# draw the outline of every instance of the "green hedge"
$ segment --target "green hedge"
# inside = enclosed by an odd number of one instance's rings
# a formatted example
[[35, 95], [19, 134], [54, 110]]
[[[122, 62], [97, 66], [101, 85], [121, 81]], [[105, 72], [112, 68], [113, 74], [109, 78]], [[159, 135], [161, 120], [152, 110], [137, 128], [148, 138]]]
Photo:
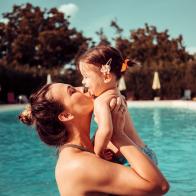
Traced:
[[128, 97], [129, 95], [133, 97], [133, 99], [140, 100], [152, 100], [154, 96], [154, 91], [152, 90], [152, 86], [154, 71], [158, 71], [161, 85], [160, 95], [162, 100], [171, 99], [181, 99], [183, 95], [184, 90], [186, 89], [190, 89], [192, 93], [192, 97], [196, 96], [196, 62], [191, 62], [187, 65], [188, 64], [179, 65], [178, 67], [174, 67], [170, 66], [157, 69], [150, 69], [143, 67], [132, 69], [127, 71], [125, 75], [126, 85], [127, 85]]

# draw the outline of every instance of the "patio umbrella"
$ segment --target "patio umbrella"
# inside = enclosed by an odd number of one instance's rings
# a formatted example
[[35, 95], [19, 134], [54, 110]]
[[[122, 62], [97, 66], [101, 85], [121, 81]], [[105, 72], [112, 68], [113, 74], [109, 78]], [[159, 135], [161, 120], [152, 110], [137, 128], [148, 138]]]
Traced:
[[119, 81], [118, 88], [121, 92], [122, 91], [126, 90], [126, 86], [124, 77], [122, 76]]
[[152, 87], [153, 90], [157, 90], [161, 88], [159, 77], [159, 75], [157, 71], [155, 71], [154, 74], [153, 82]]
[[51, 74], [47, 74], [47, 84], [48, 84], [52, 83]]

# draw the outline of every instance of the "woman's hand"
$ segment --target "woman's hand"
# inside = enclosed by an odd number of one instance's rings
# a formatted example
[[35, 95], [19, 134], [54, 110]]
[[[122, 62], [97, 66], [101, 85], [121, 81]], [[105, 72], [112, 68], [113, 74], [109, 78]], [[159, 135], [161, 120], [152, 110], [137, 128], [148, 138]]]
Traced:
[[117, 145], [117, 143], [120, 139], [125, 134], [124, 132], [125, 120], [125, 116], [126, 106], [125, 106], [121, 97], [117, 97], [117, 98], [111, 100], [110, 105], [113, 110], [112, 109], [112, 114], [113, 128], [112, 143], [115, 145]]
[[108, 161], [112, 161], [114, 155], [115, 155], [113, 151], [110, 149], [106, 148], [103, 153], [103, 158]]
[[127, 103], [125, 97], [122, 95], [121, 95], [118, 97], [112, 98], [110, 102], [110, 109], [112, 112], [115, 107], [117, 103], [117, 99], [118, 101], [118, 107], [122, 107], [127, 108]]

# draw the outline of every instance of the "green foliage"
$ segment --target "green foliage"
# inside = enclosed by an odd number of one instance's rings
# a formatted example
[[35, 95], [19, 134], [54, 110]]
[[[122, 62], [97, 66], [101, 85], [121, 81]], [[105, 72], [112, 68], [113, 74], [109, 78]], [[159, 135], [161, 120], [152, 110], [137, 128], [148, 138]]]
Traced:
[[[46, 84], [47, 76], [48, 75], [41, 75], [43, 76], [38, 75], [34, 75], [28, 72], [28, 73], [21, 72], [17, 71], [14, 68], [13, 70], [0, 66], [0, 84], [2, 88], [2, 91], [0, 91], [0, 102], [7, 102], [7, 93], [10, 92], [14, 92], [15, 96], [15, 99], [19, 94], [24, 94], [28, 96], [34, 91], [39, 88], [43, 85]], [[56, 82], [59, 82], [68, 83], [75, 86], [79, 86], [81, 83], [81, 75], [75, 70], [71, 69], [67, 69], [65, 74], [59, 75], [52, 75], [52, 80]]]
[[167, 29], [163, 32], [158, 32], [156, 27], [145, 24], [145, 28], [139, 28], [130, 32], [130, 39], [126, 39], [121, 36], [119, 36], [115, 39], [115, 43], [116, 47], [120, 50], [125, 58], [135, 59], [141, 62], [143, 66], [147, 66], [153, 68], [167, 67], [171, 65], [176, 66], [181, 63], [186, 63], [194, 57], [186, 52], [183, 43], [183, 39], [182, 35], [176, 38], [170, 38], [168, 31]]
[[[106, 35], [104, 34], [103, 29], [104, 28], [100, 28], [100, 30], [95, 33], [98, 35], [100, 41], [99, 42], [97, 45], [97, 46], [100, 45], [110, 45], [111, 44], [108, 40]], [[96, 44], [94, 42], [94, 45], [92, 47]]]
[[[53, 81], [70, 83], [74, 85], [81, 85], [81, 77], [75, 69], [66, 69], [64, 74], [60, 73], [64, 65], [76, 62], [79, 56], [91, 46], [95, 46], [97, 44], [91, 38], [87, 38], [80, 32], [75, 29], [70, 27], [69, 16], [65, 16], [55, 8], [48, 10], [43, 10], [28, 3], [20, 6], [14, 6], [11, 12], [3, 14], [4, 18], [8, 19], [8, 24], [0, 23], [0, 84], [2, 88], [1, 99], [6, 100], [6, 93], [9, 91], [14, 91], [16, 95], [21, 94], [29, 94], [39, 86], [46, 83], [46, 77], [49, 72], [52, 76]], [[130, 30], [130, 38], [122, 37], [123, 29], [118, 25], [116, 20], [112, 20], [110, 25], [115, 31], [115, 36], [113, 39], [115, 46], [121, 51], [124, 58], [129, 58], [137, 60], [141, 63], [141, 67], [135, 67], [128, 69], [125, 75], [128, 91], [136, 99], [153, 99], [152, 83], [154, 71], [158, 71], [160, 76], [161, 86], [160, 94], [162, 99], [177, 99], [181, 98], [184, 89], [190, 89], [195, 97], [196, 93], [196, 61], [194, 57], [186, 52], [182, 35], [175, 38], [171, 38], [168, 31], [159, 32], [155, 26], [150, 26], [146, 23], [144, 27], [134, 30]], [[111, 45], [110, 41], [104, 33], [103, 28], [100, 28], [96, 33], [100, 40], [97, 45]]]
[[176, 38], [171, 38], [167, 30], [159, 33], [155, 26], [150, 26], [147, 24], [142, 28], [130, 31], [130, 38], [123, 38], [122, 33], [123, 29], [113, 20], [110, 25], [115, 29], [116, 33], [115, 41], [115, 45], [121, 52], [124, 58], [128, 58], [137, 60], [141, 63], [141, 67], [131, 68], [126, 74], [126, 80], [129, 92], [132, 92], [132, 96], [136, 99], [152, 99], [153, 97], [152, 85], [153, 75], [154, 71], [158, 71], [160, 76], [161, 86], [161, 95], [162, 99], [177, 99], [181, 98], [185, 89], [190, 89], [192, 92], [192, 96], [196, 95], [195, 71], [195, 67], [196, 61], [193, 56], [186, 52], [185, 48], [183, 44], [183, 39], [182, 35]]
[[78, 85], [80, 78], [74, 69], [71, 71], [72, 77], [70, 77], [70, 74], [64, 75], [60, 75], [60, 71], [67, 63], [74, 62], [83, 51], [87, 50], [89, 43], [91, 39], [84, 37], [82, 33], [77, 31], [75, 28], [70, 28], [69, 18], [55, 8], [50, 9], [49, 11], [43, 10], [28, 3], [20, 6], [15, 5], [11, 12], [3, 14], [4, 18], [8, 19], [8, 24], [0, 23], [0, 84], [2, 88], [1, 96], [1, 100], [6, 101], [7, 92], [14, 91], [16, 96], [20, 94], [25, 94], [29, 95], [33, 90], [46, 83], [46, 76], [50, 72], [54, 81], [68, 82], [72, 84]]
[[44, 73], [39, 71], [41, 67], [46, 72], [52, 68], [60, 69], [67, 63], [74, 60], [82, 51], [88, 49], [88, 43], [90, 39], [83, 36], [81, 32], [79, 32], [74, 28], [69, 28], [69, 17], [64, 16], [64, 14], [60, 12], [55, 8], [53, 8], [48, 11], [46, 10], [42, 11], [39, 7], [35, 7], [28, 3], [29, 4], [18, 6], [14, 5], [12, 12], [4, 14], [4, 18], [9, 19], [7, 24], [0, 23], [0, 47], [1, 51], [0, 58], [0, 63], [12, 69], [21, 70], [25, 69], [25, 71], [39, 75]]

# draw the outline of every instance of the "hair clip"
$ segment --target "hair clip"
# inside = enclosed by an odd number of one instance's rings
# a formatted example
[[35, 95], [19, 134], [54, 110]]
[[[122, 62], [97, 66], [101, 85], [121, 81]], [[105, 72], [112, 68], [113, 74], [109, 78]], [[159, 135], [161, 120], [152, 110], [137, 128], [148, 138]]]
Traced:
[[125, 59], [123, 63], [122, 64], [121, 68], [121, 72], [125, 72], [127, 70], [128, 66], [130, 67], [137, 66], [141, 66], [141, 63], [138, 61], [134, 59], [129, 60], [131, 59]]
[[124, 59], [126, 60], [122, 63], [121, 72], [127, 71], [126, 70], [128, 66], [128, 64], [127, 64], [129, 60], [130, 59]]
[[110, 58], [104, 66], [103, 64], [100, 71], [105, 75], [110, 73], [111, 68], [110, 64], [111, 66], [112, 58]]

